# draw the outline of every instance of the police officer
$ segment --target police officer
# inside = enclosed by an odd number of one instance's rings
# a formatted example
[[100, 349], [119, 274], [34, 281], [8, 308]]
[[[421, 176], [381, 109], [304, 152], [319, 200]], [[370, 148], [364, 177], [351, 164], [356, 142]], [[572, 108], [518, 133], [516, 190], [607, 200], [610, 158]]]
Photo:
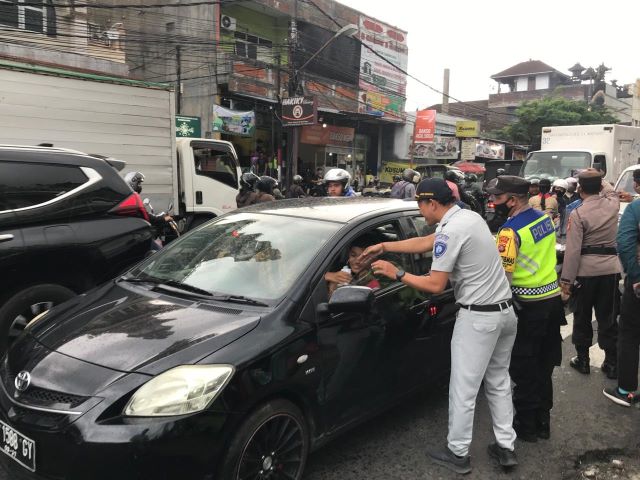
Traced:
[[566, 245], [561, 280], [561, 286], [565, 295], [574, 294], [576, 298], [572, 337], [577, 353], [570, 361], [571, 367], [584, 374], [590, 373], [589, 356], [589, 349], [592, 343], [592, 311], [595, 310], [595, 315], [598, 322], [598, 344], [605, 352], [605, 359], [600, 369], [610, 378], [617, 378], [616, 358], [617, 354], [617, 326], [616, 319], [619, 309], [619, 293], [618, 286], [621, 270], [617, 257], [616, 240], [619, 206], [617, 194], [610, 185], [602, 180], [602, 173], [594, 169], [587, 169], [578, 176], [578, 191], [582, 199], [582, 204], [570, 213], [566, 236]]
[[380, 260], [373, 263], [374, 273], [394, 279], [421, 291], [435, 293], [442, 293], [450, 279], [456, 299], [460, 307], [451, 342], [451, 373], [449, 391], [449, 430], [447, 448], [429, 453], [434, 462], [459, 473], [469, 473], [471, 469], [469, 454], [476, 397], [483, 380], [492, 418], [496, 443], [489, 445], [489, 453], [504, 467], [513, 467], [518, 463], [514, 451], [513, 408], [508, 370], [517, 326], [517, 321], [512, 305], [511, 291], [492, 237], [486, 224], [479, 215], [456, 205], [452, 191], [443, 179], [429, 178], [420, 182], [417, 188], [416, 197], [420, 211], [429, 225], [439, 224], [435, 234], [402, 241], [381, 243], [367, 248], [363, 254], [364, 259], [387, 252], [410, 253], [421, 253], [433, 250], [433, 260], [430, 275], [420, 276], [404, 272], [389, 262]]
[[554, 219], [558, 214], [558, 203], [555, 197], [550, 194], [551, 186], [550, 180], [546, 179], [541, 179], [538, 183], [538, 193], [530, 197], [529, 204], [534, 208], [548, 214]]
[[510, 281], [518, 320], [518, 330], [512, 354], [510, 372], [514, 384], [513, 399], [515, 409], [514, 426], [520, 440], [535, 442], [539, 438], [548, 439], [550, 435], [550, 411], [553, 405], [552, 373], [555, 366], [561, 364], [561, 343], [560, 326], [566, 323], [556, 270], [556, 243], [555, 230], [551, 217], [538, 210], [531, 208], [528, 202], [529, 182], [521, 177], [505, 175], [498, 178], [496, 184], [488, 188], [496, 210], [509, 219], [498, 232], [496, 240], [504, 269]]

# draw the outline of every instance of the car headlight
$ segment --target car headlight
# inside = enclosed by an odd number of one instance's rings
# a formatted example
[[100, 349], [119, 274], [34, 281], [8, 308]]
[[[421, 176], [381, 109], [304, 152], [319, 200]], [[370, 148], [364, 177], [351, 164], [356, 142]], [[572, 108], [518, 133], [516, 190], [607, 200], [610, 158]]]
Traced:
[[235, 370], [232, 365], [188, 365], [177, 367], [162, 373], [145, 384], [135, 393], [126, 406], [123, 412], [125, 416], [168, 416], [189, 414], [203, 410], [214, 400], [227, 384]]

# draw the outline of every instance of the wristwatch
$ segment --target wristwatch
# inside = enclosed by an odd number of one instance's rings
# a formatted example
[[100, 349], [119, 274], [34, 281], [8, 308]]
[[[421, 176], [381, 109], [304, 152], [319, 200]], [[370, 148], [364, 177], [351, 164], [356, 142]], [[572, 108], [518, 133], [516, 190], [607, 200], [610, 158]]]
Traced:
[[406, 272], [403, 270], [401, 269], [396, 272], [396, 280], [400, 282], [401, 282], [403, 277], [404, 277]]

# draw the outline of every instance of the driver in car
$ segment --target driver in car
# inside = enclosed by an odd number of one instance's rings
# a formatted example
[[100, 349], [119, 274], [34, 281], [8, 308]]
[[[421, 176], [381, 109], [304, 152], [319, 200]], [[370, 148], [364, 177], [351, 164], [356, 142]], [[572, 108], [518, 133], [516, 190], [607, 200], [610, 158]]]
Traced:
[[335, 272], [327, 272], [324, 277], [328, 284], [329, 296], [340, 286], [345, 285], [351, 285], [366, 286], [373, 289], [379, 289], [381, 286], [379, 280], [374, 277], [371, 267], [372, 260], [366, 261], [361, 258], [362, 254], [366, 248], [378, 242], [366, 235], [356, 239], [350, 247], [347, 263], [342, 270]]

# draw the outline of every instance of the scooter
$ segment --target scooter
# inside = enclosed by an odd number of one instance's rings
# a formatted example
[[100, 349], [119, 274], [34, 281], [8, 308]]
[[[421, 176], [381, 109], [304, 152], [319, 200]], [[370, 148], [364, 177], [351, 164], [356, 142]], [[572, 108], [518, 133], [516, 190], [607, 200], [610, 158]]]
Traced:
[[[180, 237], [180, 229], [176, 221], [172, 218], [168, 221], [164, 220], [160, 222], [153, 222], [154, 235], [151, 241], [151, 253], [159, 250], [170, 241], [166, 237]], [[173, 210], [173, 204], [171, 201], [166, 212], [161, 212], [156, 215], [148, 197], [143, 200], [144, 207], [152, 217], [163, 219]]]

